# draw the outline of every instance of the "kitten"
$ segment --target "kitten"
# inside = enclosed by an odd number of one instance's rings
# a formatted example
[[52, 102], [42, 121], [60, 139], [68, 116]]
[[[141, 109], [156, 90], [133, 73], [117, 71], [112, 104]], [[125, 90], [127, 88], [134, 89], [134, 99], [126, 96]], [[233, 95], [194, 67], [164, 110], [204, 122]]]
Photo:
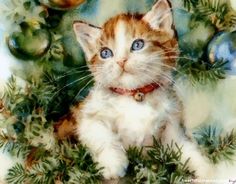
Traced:
[[95, 84], [88, 97], [85, 101], [81, 110], [74, 111], [78, 125], [78, 132], [80, 141], [88, 147], [94, 159], [103, 170], [103, 176], [107, 179], [120, 177], [124, 176], [128, 163], [127, 155], [124, 150], [130, 146], [140, 146], [150, 144], [150, 139], [154, 136], [161, 138], [164, 144], [170, 143], [173, 140], [180, 145], [184, 145], [182, 158], [184, 162], [190, 157], [189, 167], [196, 171], [196, 176], [201, 177], [208, 175], [209, 166], [208, 160], [203, 157], [195, 144], [190, 141], [184, 134], [181, 123], [182, 113], [182, 109], [181, 104], [176, 97], [172, 84], [171, 72], [175, 64], [175, 59], [177, 56], [177, 42], [172, 25], [173, 19], [169, 2], [166, 0], [159, 0], [147, 14], [143, 15], [139, 15], [121, 14], [108, 20], [101, 28], [82, 22], [75, 22], [73, 26], [78, 41], [84, 51], [90, 69], [94, 77]]

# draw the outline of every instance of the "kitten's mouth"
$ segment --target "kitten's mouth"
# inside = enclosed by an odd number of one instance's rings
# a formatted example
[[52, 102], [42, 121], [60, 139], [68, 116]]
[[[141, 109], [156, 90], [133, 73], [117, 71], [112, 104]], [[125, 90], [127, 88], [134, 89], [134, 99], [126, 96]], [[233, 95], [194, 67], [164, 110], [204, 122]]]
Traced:
[[133, 73], [125, 68], [124, 67], [121, 71], [120, 76], [124, 75], [125, 74], [131, 74], [132, 76]]

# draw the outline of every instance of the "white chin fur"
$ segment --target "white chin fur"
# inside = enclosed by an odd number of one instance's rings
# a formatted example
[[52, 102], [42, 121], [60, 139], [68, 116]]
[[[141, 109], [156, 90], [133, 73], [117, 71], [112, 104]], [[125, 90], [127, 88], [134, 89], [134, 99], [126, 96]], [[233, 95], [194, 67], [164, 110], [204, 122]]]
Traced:
[[154, 79], [158, 78], [154, 76], [150, 76], [146, 77], [142, 75], [140, 75], [136, 72], [123, 72], [119, 70], [118, 69], [115, 73], [114, 70], [110, 76], [108, 76], [104, 77], [95, 79], [97, 83], [99, 83], [103, 84], [103, 87], [116, 87], [130, 89], [138, 88], [144, 86], [148, 84], [153, 83], [154, 80], [149, 80], [151, 79], [149, 78]]
[[132, 74], [127, 73], [123, 73], [116, 82], [115, 82], [111, 85], [115, 85], [115, 87], [121, 87], [129, 89], [137, 88], [148, 84], [146, 83], [150, 83], [149, 82], [148, 80], [137, 80], [138, 76], [136, 76]]

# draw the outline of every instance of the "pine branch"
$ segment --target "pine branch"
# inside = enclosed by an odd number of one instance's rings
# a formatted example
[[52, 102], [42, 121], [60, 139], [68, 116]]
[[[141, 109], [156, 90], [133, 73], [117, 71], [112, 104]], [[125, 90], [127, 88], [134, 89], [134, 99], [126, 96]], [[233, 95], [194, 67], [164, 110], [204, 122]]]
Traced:
[[235, 28], [236, 18], [236, 13], [229, 7], [229, 3], [226, 2], [228, 1], [222, 0], [183, 0], [184, 6], [184, 7], [190, 11], [194, 12], [193, 19], [203, 21], [209, 22], [209, 21], [219, 30], [231, 30]]
[[6, 87], [5, 92], [3, 97], [4, 105], [9, 111], [13, 111], [14, 108], [16, 103], [20, 101], [21, 101], [21, 90], [23, 90], [19, 87], [17, 87], [16, 80], [14, 76], [11, 76], [11, 77], [8, 82]]
[[140, 167], [141, 169], [145, 163], [145, 160], [143, 156], [143, 148], [131, 147], [127, 150], [128, 160], [129, 158], [129, 164], [128, 171], [126, 171], [130, 174], [128, 175], [134, 176], [135, 174], [135, 170]]
[[211, 14], [217, 14], [218, 17], [222, 18], [225, 17], [221, 15], [225, 15], [227, 12], [228, 7], [226, 3], [224, 2], [226, 1], [218, 0], [199, 0], [199, 4], [198, 2], [196, 9], [197, 8], [199, 12], [207, 16], [211, 16]]
[[[55, 105], [54, 101], [58, 100], [60, 108], [63, 101], [68, 100], [67, 89], [59, 92], [56, 98], [54, 94], [62, 88], [65, 83], [60, 83], [54, 75], [45, 74], [40, 81], [29, 80], [26, 88], [22, 89], [17, 86], [15, 78], [12, 77], [8, 85], [7, 92], [4, 97], [4, 102], [5, 106], [16, 119], [12, 125], [8, 125], [11, 129], [14, 128], [15, 132], [14, 131], [15, 138], [7, 134], [1, 134], [0, 139], [0, 146], [5, 148], [5, 150], [11, 153], [23, 154], [23, 158], [27, 159], [27, 167], [31, 167], [29, 169], [22, 166], [13, 167], [8, 173], [9, 179], [9, 183], [14, 183], [18, 178], [19, 167], [25, 172], [25, 181], [32, 183], [54, 183], [57, 179], [63, 182], [67, 181], [74, 182], [78, 181], [86, 183], [95, 183], [99, 181], [101, 177], [100, 169], [97, 168], [97, 164], [93, 162], [91, 157], [86, 149], [79, 144], [76, 146], [66, 141], [61, 143], [57, 142], [54, 137], [54, 131], [52, 122], [47, 119], [47, 114], [51, 113], [50, 106]], [[60, 162], [52, 164], [55, 159]], [[75, 177], [75, 175], [80, 173], [81, 174]], [[75, 173], [71, 171], [77, 171]], [[65, 79], [64, 75], [62, 78]]]
[[51, 157], [51, 158], [42, 159], [41, 161], [31, 167], [29, 170], [28, 178], [27, 179], [31, 182], [29, 183], [40, 184], [54, 184], [54, 182], [59, 173], [58, 174], [57, 169], [59, 166], [59, 159], [55, 157], [56, 158]]
[[30, 148], [30, 145], [26, 143], [22, 140], [16, 140], [18, 139], [3, 132], [0, 132], [0, 148], [4, 149], [3, 150], [3, 152], [8, 152], [13, 156], [21, 157], [25, 157], [29, 152]]
[[213, 163], [217, 163], [221, 161], [222, 160], [232, 160], [232, 159], [236, 152], [236, 132], [232, 131], [224, 136], [222, 130], [216, 127], [217, 126], [211, 126], [211, 125], [199, 129], [199, 130], [194, 133], [194, 135], [199, 144], [207, 154], [207, 156], [211, 159]]
[[221, 61], [216, 62], [212, 64], [208, 63], [204, 61], [198, 60], [193, 61], [188, 59], [181, 59], [178, 61], [179, 63], [177, 70], [176, 75], [177, 78], [186, 76], [193, 85], [197, 84], [195, 83], [203, 84], [201, 85], [209, 84], [214, 85], [220, 79], [224, 79], [225, 77], [225, 67], [224, 67], [227, 62]]
[[222, 26], [221, 25], [221, 30], [226, 30], [228, 29], [229, 31], [233, 31], [235, 30], [236, 20], [236, 13], [233, 11], [231, 11], [227, 13], [224, 18], [224, 22]]
[[136, 183], [158, 183], [162, 184], [183, 182], [183, 180], [193, 176], [193, 172], [189, 170], [187, 166], [188, 160], [183, 164], [181, 161], [182, 151], [181, 153], [181, 148], [177, 146], [178, 145], [173, 143], [170, 145], [164, 146], [161, 142], [154, 139], [154, 145], [150, 147], [144, 148], [146, 153], [145, 155], [141, 154], [142, 149], [135, 148], [131, 148], [128, 153], [132, 168], [129, 168], [128, 173], [129, 175], [133, 176], [133, 181]]
[[229, 11], [228, 5], [227, 3], [222, 1], [223, 0], [200, 0], [196, 8], [198, 16], [205, 17], [206, 17], [215, 25], [220, 29], [220, 27], [226, 26], [221, 24], [224, 24], [225, 18], [226, 15]]
[[[80, 79], [77, 71], [76, 70], [69, 75], [62, 73], [56, 75], [55, 77], [54, 73], [44, 72], [40, 79], [36, 79], [30, 75], [25, 89], [21, 89], [16, 83], [16, 79], [12, 76], [9, 82], [3, 99], [4, 105], [11, 113], [11, 115], [15, 115], [20, 121], [25, 119], [33, 113], [41, 111], [48, 120], [54, 120], [59, 118], [69, 111], [70, 106], [73, 102], [78, 100], [77, 97], [83, 98], [88, 94], [88, 90], [92, 85], [87, 85], [88, 79], [90, 82], [91, 78], [85, 78]], [[71, 78], [73, 75], [78, 77], [71, 82]], [[84, 82], [87, 87], [85, 87], [81, 84]], [[88, 75], [86, 71], [85, 71], [84, 75]], [[61, 108], [62, 105], [65, 108]]]
[[186, 7], [189, 12], [192, 8], [193, 10], [193, 7], [196, 7], [198, 3], [198, 0], [183, 0], [184, 5], [185, 9]]
[[221, 160], [228, 160], [232, 161], [232, 157], [235, 155], [236, 147], [236, 134], [232, 129], [231, 133], [226, 134], [224, 137], [222, 136], [219, 137], [219, 144], [218, 148], [214, 154], [212, 154], [212, 156], [213, 162], [217, 163], [218, 162]]
[[[82, 184], [83, 183], [97, 183], [101, 177], [101, 169], [97, 167], [97, 163], [94, 163], [87, 149], [80, 144], [72, 144], [69, 142], [65, 141], [61, 144], [59, 144], [59, 146], [54, 152], [54, 153], [58, 159], [59, 157], [61, 161], [65, 164], [67, 165], [68, 171], [64, 171], [70, 173], [71, 177], [70, 180], [72, 183], [77, 180], [80, 180]], [[75, 177], [76, 172], [78, 175]]]
[[7, 135], [6, 133], [2, 132], [0, 132], [0, 148], [4, 149], [2, 150], [4, 151], [8, 150], [12, 150], [14, 146], [13, 146], [16, 141], [16, 139]]
[[91, 157], [86, 149], [79, 144], [78, 146], [70, 144], [69, 142], [64, 142], [61, 144], [56, 144], [57, 149], [54, 149], [46, 152], [42, 150], [42, 151], [38, 150], [41, 148], [35, 148], [35, 151], [31, 154], [30, 159], [31, 164], [27, 164], [27, 168], [26, 168], [19, 164], [15, 167], [11, 168], [8, 174], [8, 180], [9, 184], [13, 184], [20, 177], [24, 176], [23, 181], [27, 183], [44, 184], [54, 184], [56, 180], [66, 183], [72, 184], [75, 183], [87, 184], [88, 183], [100, 183], [101, 179], [101, 174], [100, 169], [97, 168], [97, 164], [93, 162]]
[[77, 168], [71, 168], [73, 169], [69, 170], [68, 175], [70, 179], [66, 182], [69, 184], [79, 184], [77, 183], [84, 184], [90, 183], [93, 184], [100, 184], [101, 182], [102, 181], [95, 178], [101, 178], [101, 173], [96, 173], [98, 174], [91, 175], [91, 173], [87, 172], [83, 172]]
[[21, 164], [17, 164], [11, 168], [8, 173], [8, 175], [6, 179], [6, 181], [10, 184], [25, 184], [26, 178], [28, 177], [27, 173]]

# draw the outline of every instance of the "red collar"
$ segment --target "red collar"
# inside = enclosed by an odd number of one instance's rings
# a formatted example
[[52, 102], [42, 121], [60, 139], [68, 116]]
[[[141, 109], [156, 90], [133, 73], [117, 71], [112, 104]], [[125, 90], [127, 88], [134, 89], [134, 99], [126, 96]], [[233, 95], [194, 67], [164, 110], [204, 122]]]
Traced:
[[112, 87], [108, 88], [113, 92], [121, 95], [133, 96], [135, 99], [135, 100], [139, 101], [143, 101], [144, 97], [147, 93], [150, 93], [159, 88], [160, 88], [160, 85], [156, 83], [152, 83], [150, 84], [149, 84], [140, 88], [133, 89], [129, 90], [130, 89], [118, 88]]

